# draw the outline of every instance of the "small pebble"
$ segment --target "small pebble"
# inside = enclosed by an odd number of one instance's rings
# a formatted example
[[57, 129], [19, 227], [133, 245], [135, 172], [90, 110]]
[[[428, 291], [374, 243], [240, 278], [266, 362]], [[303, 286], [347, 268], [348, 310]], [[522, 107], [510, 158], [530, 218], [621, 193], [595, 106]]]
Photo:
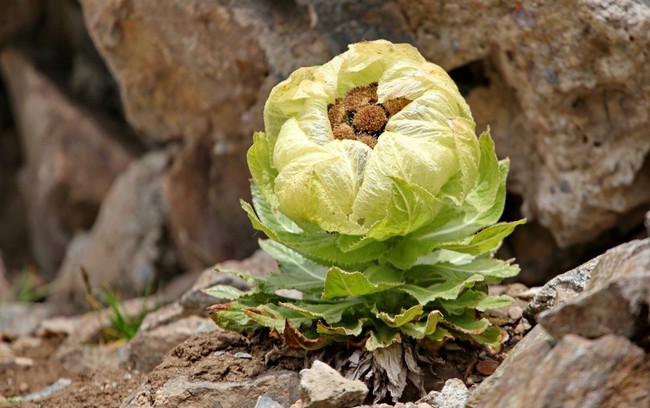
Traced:
[[253, 357], [251, 354], [243, 352], [238, 352], [234, 354], [235, 359], [236, 358], [245, 359], [252, 359]]
[[227, 353], [223, 351], [216, 351], [214, 354], [215, 357], [219, 357]]
[[132, 379], [132, 375], [130, 374], [125, 374], [123, 378], [123, 379], [127, 381]]
[[500, 364], [499, 361], [493, 360], [483, 360], [478, 362], [476, 366], [476, 370], [482, 374], [487, 375], [489, 375], [493, 374]]
[[16, 366], [23, 367], [29, 367], [33, 365], [33, 361], [31, 358], [23, 357], [15, 357], [14, 359], [14, 363]]
[[523, 312], [522, 308], [517, 306], [513, 306], [508, 309], [508, 314], [511, 319], [516, 320], [517, 320], [522, 317]]
[[271, 398], [266, 396], [260, 396], [257, 401], [255, 408], [282, 408], [282, 405]]

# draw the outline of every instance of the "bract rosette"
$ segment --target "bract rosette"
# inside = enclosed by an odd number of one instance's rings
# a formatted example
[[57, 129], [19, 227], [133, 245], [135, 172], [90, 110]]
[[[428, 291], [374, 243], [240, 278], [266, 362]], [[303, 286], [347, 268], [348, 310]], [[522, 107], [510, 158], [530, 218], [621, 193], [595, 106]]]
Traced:
[[221, 285], [207, 290], [211, 296], [232, 301], [213, 307], [212, 319], [223, 328], [242, 331], [264, 326], [290, 346], [316, 350], [334, 341], [355, 343], [373, 351], [412, 341], [439, 344], [453, 338], [482, 344], [494, 352], [500, 351], [503, 333], [483, 316], [481, 312], [511, 303], [508, 296], [488, 296], [487, 285], [519, 273], [514, 263], [493, 258], [504, 237], [525, 220], [498, 224], [504, 205], [508, 160], [498, 160], [488, 131], [477, 137], [470, 109], [450, 77], [438, 66], [425, 60], [413, 46], [380, 40], [351, 45], [349, 50], [321, 66], [300, 68], [271, 91], [264, 110], [265, 131], [256, 133], [247, 157], [252, 177], [252, 205], [241, 202], [255, 228], [269, 236], [259, 245], [277, 260], [282, 272], [260, 277], [232, 271], [256, 285], [249, 293]]

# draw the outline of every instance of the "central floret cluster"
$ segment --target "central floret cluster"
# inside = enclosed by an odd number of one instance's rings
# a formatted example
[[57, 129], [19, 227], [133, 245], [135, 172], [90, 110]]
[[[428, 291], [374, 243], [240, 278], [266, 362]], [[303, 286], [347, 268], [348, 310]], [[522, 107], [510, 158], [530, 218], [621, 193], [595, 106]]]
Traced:
[[412, 101], [403, 97], [391, 99], [382, 103], [378, 103], [377, 89], [378, 83], [373, 83], [367, 86], [356, 87], [348, 91], [344, 98], [338, 98], [335, 103], [328, 105], [328, 118], [330, 122], [334, 138], [340, 140], [346, 139], [351, 140], [357, 140], [367, 145], [371, 148], [374, 148], [389, 119]]

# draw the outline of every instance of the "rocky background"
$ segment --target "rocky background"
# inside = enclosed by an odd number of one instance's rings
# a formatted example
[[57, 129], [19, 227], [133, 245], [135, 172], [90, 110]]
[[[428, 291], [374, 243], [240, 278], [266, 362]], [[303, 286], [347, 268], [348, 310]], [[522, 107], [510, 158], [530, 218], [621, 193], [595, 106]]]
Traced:
[[[155, 369], [138, 390], [142, 374], [154, 369], [166, 351], [194, 333], [215, 329], [201, 312], [213, 299], [204, 299], [198, 289], [218, 282], [243, 285], [220, 275], [199, 272], [221, 261], [246, 258], [255, 251], [258, 239], [238, 203], [250, 195], [245, 155], [254, 131], [262, 129], [262, 107], [271, 88], [300, 66], [322, 64], [354, 42], [381, 38], [416, 45], [426, 58], [448, 70], [471, 105], [480, 132], [489, 125], [500, 157], [510, 157], [509, 198], [503, 219], [529, 218], [503, 245], [501, 256], [518, 258], [521, 283], [535, 287], [623, 242], [645, 237], [644, 216], [650, 206], [650, 5], [633, 0], [527, 1], [489, 0], [368, 0], [11, 0], [0, 2], [0, 300], [5, 301], [0, 318], [0, 339], [11, 339], [10, 368], [21, 364], [15, 355], [45, 346], [21, 338], [60, 339], [49, 351], [79, 373], [89, 360], [80, 344], [97, 337], [97, 327], [83, 330], [92, 316], [42, 322], [47, 315], [74, 314], [91, 309], [79, 270], [87, 271], [90, 289], [109, 287], [126, 298], [142, 295], [154, 282], [166, 300], [179, 300], [151, 315], [125, 353], [112, 358], [109, 367], [136, 368], [134, 373], [114, 372], [107, 384], [124, 383], [125, 406], [166, 406], [153, 402], [155, 389], [165, 383], [166, 393], [189, 385], [162, 381], [175, 369], [226, 347], [245, 349], [242, 338], [196, 339], [172, 352], [169, 362]], [[597, 260], [549, 283], [527, 310], [527, 325], [522, 323], [521, 308], [505, 312], [515, 328], [540, 323], [522, 342], [525, 358], [506, 363], [470, 397], [469, 405], [492, 406], [508, 392], [514, 406], [561, 395], [561, 384], [550, 382], [530, 394], [535, 378], [521, 372], [535, 363], [550, 373], [565, 373], [572, 364], [599, 369], [601, 383], [615, 385], [592, 398], [614, 405], [647, 397], [649, 328], [648, 243], [625, 245], [594, 271], [596, 282], [587, 286]], [[289, 404], [299, 398], [298, 375], [285, 366], [282, 395], [268, 394]], [[272, 266], [259, 253], [237, 267], [268, 271]], [[585, 295], [545, 314], [539, 313], [583, 291]], [[522, 303], [539, 292], [519, 286]], [[576, 349], [597, 355], [600, 360], [579, 360]], [[45, 301], [21, 309], [15, 300]], [[624, 377], [640, 379], [628, 388], [617, 381]], [[170, 407], [184, 400], [162, 393]], [[264, 380], [255, 380], [251, 389], [267, 389]], [[516, 377], [522, 393], [509, 392]], [[250, 363], [241, 375], [259, 373]], [[610, 318], [611, 330], [595, 326]], [[617, 394], [617, 386], [640, 392]], [[588, 384], [572, 383], [575, 388], [588, 390]], [[224, 372], [222, 381], [238, 380]], [[424, 404], [446, 395], [444, 390]], [[232, 391], [235, 402], [242, 390]], [[612, 276], [625, 279], [615, 285]], [[44, 385], [29, 384], [28, 391]]]
[[262, 108], [269, 90], [299, 66], [320, 64], [346, 49], [347, 43], [379, 38], [412, 43], [428, 58], [448, 70], [469, 101], [480, 130], [490, 125], [500, 156], [512, 159], [506, 218], [528, 217], [530, 223], [520, 228], [504, 247], [503, 256], [516, 256], [522, 267], [521, 281], [535, 285], [641, 232], [644, 212], [650, 207], [650, 138], [646, 127], [650, 117], [650, 7], [635, 1], [523, 2], [467, 0], [462, 2], [377, 0], [362, 2], [339, 0], [251, 1], [155, 0], [14, 0], [0, 4], [0, 147], [0, 249], [9, 282], [28, 267], [44, 282], [56, 281], [52, 299], [71, 299], [78, 308], [86, 304], [80, 283], [79, 265], [88, 271], [93, 287], [107, 283], [127, 296], [139, 294], [153, 278], [161, 283], [226, 259], [242, 258], [252, 253], [257, 239], [237, 201], [249, 195], [245, 153], [254, 130], [262, 129]]

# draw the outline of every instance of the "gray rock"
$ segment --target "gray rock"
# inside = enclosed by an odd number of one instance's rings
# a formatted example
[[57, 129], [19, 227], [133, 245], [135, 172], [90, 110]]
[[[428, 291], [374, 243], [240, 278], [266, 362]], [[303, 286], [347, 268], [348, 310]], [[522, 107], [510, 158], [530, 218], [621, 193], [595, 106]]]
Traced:
[[632, 339], [643, 337], [643, 333], [650, 328], [650, 321], [647, 315], [647, 311], [650, 304], [650, 239], [644, 239], [623, 244], [606, 252], [592, 272], [592, 276], [586, 291], [573, 299], [540, 314], [537, 319], [551, 335], [558, 340], [570, 333], [589, 338], [595, 338], [609, 334], [616, 334]]
[[558, 407], [644, 407], [650, 405], [650, 367], [645, 351], [625, 338], [611, 335], [604, 336], [595, 340], [589, 340], [573, 335], [567, 335], [549, 350], [547, 336], [538, 336], [543, 329], [538, 326], [533, 332], [537, 331], [537, 342], [528, 342], [527, 347], [521, 347], [517, 355], [508, 357], [505, 361], [511, 360], [507, 367], [501, 366], [497, 371], [502, 370], [498, 378], [482, 383], [468, 400], [468, 407]]
[[4, 303], [0, 303], [0, 337], [13, 338], [30, 336], [36, 331], [41, 323], [46, 319], [51, 316], [53, 312], [53, 308], [49, 305], [41, 303], [19, 303], [8, 302]]
[[531, 367], [538, 367], [543, 359], [549, 354], [554, 344], [553, 338], [544, 330], [542, 326], [538, 325], [531, 330], [510, 352], [507, 357], [499, 366], [492, 375], [485, 379], [474, 391], [468, 400], [468, 407], [482, 407], [483, 401], [493, 397], [495, 393], [505, 392], [505, 389], [509, 386], [515, 387], [522, 385], [518, 382], [518, 372], [528, 376], [532, 375]]
[[174, 256], [174, 250], [165, 239], [165, 221], [167, 206], [162, 195], [161, 178], [170, 160], [171, 151], [162, 151], [147, 154], [131, 164], [125, 172], [118, 177], [102, 204], [100, 212], [91, 232], [76, 239], [69, 250], [58, 276], [56, 290], [49, 300], [54, 303], [71, 305], [76, 313], [80, 309], [89, 309], [83, 282], [79, 272], [81, 267], [87, 271], [91, 288], [101, 288], [107, 285], [125, 297], [133, 297], [143, 293], [148, 284], [157, 276], [178, 268]]
[[645, 276], [632, 276], [609, 282], [606, 286], [600, 286], [585, 293], [569, 302], [542, 313], [538, 317], [538, 322], [556, 339], [560, 339], [567, 334], [575, 334], [588, 338], [595, 338], [609, 334], [621, 335], [630, 339], [642, 338], [650, 329], [650, 320], [647, 313], [650, 302], [650, 263]]
[[20, 174], [19, 184], [25, 205], [33, 255], [40, 269], [46, 276], [53, 278], [64, 257], [67, 245], [76, 231], [90, 228], [97, 215], [100, 205], [117, 175], [124, 170], [133, 157], [131, 153], [113, 139], [115, 129], [102, 125], [107, 121], [77, 106], [60, 91], [57, 86], [38, 71], [29, 59], [17, 51], [9, 49], [3, 52], [1, 58], [4, 77], [10, 91], [15, 118], [19, 128], [24, 149], [25, 163]]
[[585, 290], [590, 280], [592, 271], [598, 264], [600, 257], [599, 256], [569, 271], [557, 276], [546, 283], [534, 297], [524, 311], [524, 316], [530, 320], [535, 321], [538, 314], [546, 310], [548, 310], [573, 298]]
[[340, 408], [353, 407], [362, 403], [368, 393], [368, 388], [364, 383], [358, 380], [350, 380], [346, 379], [334, 369], [328, 365], [316, 359], [310, 369], [305, 369], [300, 372], [300, 382], [303, 392], [302, 399], [304, 408]]
[[647, 275], [650, 271], [650, 237], [642, 240], [636, 240], [625, 243], [609, 250], [603, 254], [601, 259], [593, 270], [591, 279], [587, 288], [589, 290], [609, 284], [609, 282], [630, 276]]
[[206, 267], [227, 259], [240, 259], [249, 255], [258, 247], [248, 218], [238, 203], [243, 197], [247, 200], [250, 195], [247, 186], [250, 174], [246, 169], [245, 155], [223, 154], [219, 156], [214, 154], [210, 143], [205, 142], [182, 147], [173, 157], [173, 162], [163, 178], [163, 193], [168, 206], [169, 232], [179, 252], [181, 258], [187, 269], [200, 270]]
[[282, 405], [271, 398], [266, 396], [260, 396], [257, 401], [255, 408], [284, 408]]
[[298, 374], [291, 372], [277, 372], [272, 375], [268, 375], [242, 382], [225, 382], [193, 381], [182, 375], [170, 379], [156, 390], [152, 390], [150, 384], [145, 383], [121, 404], [121, 408], [173, 408], [181, 406], [188, 406], [200, 408], [214, 407], [217, 400], [220, 408], [231, 408], [254, 407], [259, 397], [264, 396], [273, 400], [282, 405], [287, 406], [297, 399]]
[[462, 380], [456, 378], [447, 380], [441, 392], [433, 391], [417, 402], [422, 402], [430, 404], [433, 408], [465, 408], [468, 399], [471, 394]]

